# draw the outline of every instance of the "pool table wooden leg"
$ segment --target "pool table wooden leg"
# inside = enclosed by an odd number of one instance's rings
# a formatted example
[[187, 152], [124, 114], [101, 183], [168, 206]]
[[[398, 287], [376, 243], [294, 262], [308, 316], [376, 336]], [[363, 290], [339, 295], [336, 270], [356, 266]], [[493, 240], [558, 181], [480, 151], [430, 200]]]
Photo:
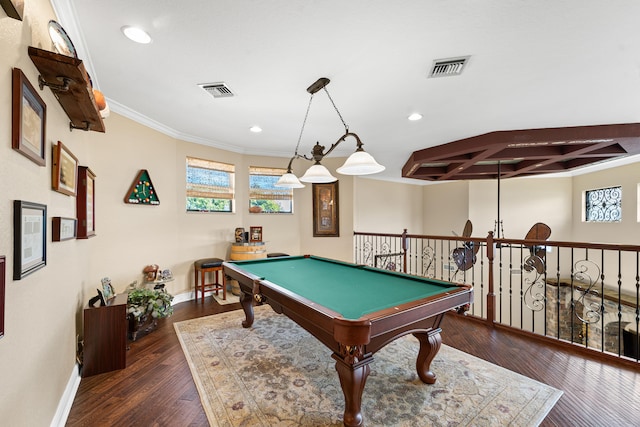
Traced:
[[242, 325], [245, 329], [251, 327], [254, 321], [253, 302], [253, 294], [245, 293], [243, 290], [241, 293], [240, 302], [244, 311], [246, 318], [242, 323]]
[[350, 427], [358, 427], [363, 425], [363, 417], [361, 411], [362, 395], [366, 380], [370, 372], [369, 364], [373, 361], [373, 357], [369, 357], [364, 360], [352, 364], [345, 362], [342, 357], [334, 353], [333, 357], [336, 361], [335, 367], [338, 373], [345, 400], [345, 407], [343, 419], [344, 425]]
[[419, 340], [420, 346], [419, 352], [416, 363], [417, 374], [423, 383], [432, 384], [436, 382], [436, 376], [430, 369], [430, 364], [435, 357], [439, 350], [442, 342], [440, 333], [441, 329], [437, 328], [423, 333], [414, 333], [413, 335]]

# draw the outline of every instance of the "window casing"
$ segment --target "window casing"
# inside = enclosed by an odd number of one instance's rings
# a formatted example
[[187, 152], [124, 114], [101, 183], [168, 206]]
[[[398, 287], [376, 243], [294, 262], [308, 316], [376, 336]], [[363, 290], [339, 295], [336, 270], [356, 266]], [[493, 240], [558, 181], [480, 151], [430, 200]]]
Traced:
[[256, 167], [252, 166], [249, 169], [249, 208], [250, 212], [270, 213], [293, 213], [293, 190], [289, 188], [283, 188], [275, 187], [275, 184], [278, 180], [287, 170], [279, 168]]
[[234, 165], [190, 157], [186, 157], [186, 211], [211, 212], [233, 212], [234, 208], [234, 196], [235, 167]]
[[621, 202], [622, 198], [622, 190], [620, 186], [612, 187], [585, 191], [585, 220], [588, 222], [620, 222], [622, 218]]

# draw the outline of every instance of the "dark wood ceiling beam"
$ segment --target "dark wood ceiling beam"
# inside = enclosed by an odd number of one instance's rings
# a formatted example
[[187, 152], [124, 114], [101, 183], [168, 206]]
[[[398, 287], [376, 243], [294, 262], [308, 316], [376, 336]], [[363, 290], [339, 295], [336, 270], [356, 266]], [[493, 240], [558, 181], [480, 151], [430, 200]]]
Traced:
[[496, 152], [500, 151], [500, 146], [492, 146], [482, 151], [476, 152], [474, 156], [466, 161], [462, 163], [457, 164], [456, 167], [449, 168], [446, 174], [442, 176], [439, 180], [446, 180], [451, 179], [452, 176], [463, 173], [469, 168], [475, 165], [476, 163], [490, 159]]
[[422, 175], [421, 165], [427, 163], [446, 163], [445, 173], [437, 175], [436, 180], [469, 179], [465, 177], [477, 175], [469, 172], [472, 168], [477, 168], [477, 162], [511, 161], [515, 159], [526, 159], [509, 168], [505, 167], [510, 163], [502, 164], [502, 177], [535, 175], [549, 171], [563, 171], [601, 161], [633, 154], [640, 154], [640, 123], [621, 124], [557, 128], [549, 128], [492, 132], [417, 151], [413, 153], [402, 169], [402, 176], [420, 179], [434, 179], [434, 174]]

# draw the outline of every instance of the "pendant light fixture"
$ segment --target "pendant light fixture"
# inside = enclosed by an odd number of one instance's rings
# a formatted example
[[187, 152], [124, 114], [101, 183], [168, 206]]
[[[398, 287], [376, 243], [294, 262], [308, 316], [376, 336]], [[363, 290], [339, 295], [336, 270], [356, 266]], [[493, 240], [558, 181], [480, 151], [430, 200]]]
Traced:
[[[285, 188], [301, 188], [305, 186], [300, 182], [313, 183], [328, 183], [337, 181], [336, 177], [332, 175], [326, 167], [321, 164], [322, 159], [329, 154], [342, 142], [348, 137], [355, 138], [357, 146], [356, 151], [347, 159], [343, 166], [336, 169], [338, 173], [345, 175], [365, 175], [377, 173], [383, 171], [385, 167], [376, 162], [374, 158], [362, 148], [363, 144], [357, 134], [350, 132], [340, 113], [326, 88], [330, 80], [323, 76], [306, 89], [311, 95], [294, 154], [290, 160], [285, 174], [281, 176], [275, 186]], [[324, 147], [317, 142], [312, 150], [311, 157], [299, 154], [298, 150], [314, 94], [322, 89], [326, 93], [344, 126], [345, 132], [326, 152]], [[301, 158], [315, 162], [299, 180], [291, 171], [292, 162], [297, 158]]]

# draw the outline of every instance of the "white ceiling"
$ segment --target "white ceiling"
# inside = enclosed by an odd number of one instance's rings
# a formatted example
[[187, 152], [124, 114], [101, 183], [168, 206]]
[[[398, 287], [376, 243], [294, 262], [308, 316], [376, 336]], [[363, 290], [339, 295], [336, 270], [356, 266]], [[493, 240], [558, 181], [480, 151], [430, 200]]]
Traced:
[[[188, 0], [51, 0], [59, 20], [69, 34], [94, 83], [106, 96], [112, 110], [178, 138], [242, 153], [292, 157], [310, 96], [305, 89], [320, 77], [332, 79], [327, 88], [350, 129], [361, 137], [365, 149], [388, 169], [376, 177], [401, 181], [401, 169], [413, 151], [492, 131], [640, 122], [640, 0], [402, 0]], [[316, 140], [328, 147], [345, 132], [341, 121], [322, 90], [315, 95], [299, 151], [308, 154]], [[462, 75], [453, 77], [426, 78], [435, 59], [472, 55]], [[126, 39], [120, 30], [123, 25], [141, 26], [154, 40], [145, 46]], [[214, 99], [197, 84], [224, 81], [237, 96]], [[346, 139], [334, 153], [347, 155], [355, 149], [354, 139]], [[408, 114], [419, 111], [425, 118], [417, 122], [407, 121]], [[259, 135], [248, 131], [255, 124], [265, 129]]]

